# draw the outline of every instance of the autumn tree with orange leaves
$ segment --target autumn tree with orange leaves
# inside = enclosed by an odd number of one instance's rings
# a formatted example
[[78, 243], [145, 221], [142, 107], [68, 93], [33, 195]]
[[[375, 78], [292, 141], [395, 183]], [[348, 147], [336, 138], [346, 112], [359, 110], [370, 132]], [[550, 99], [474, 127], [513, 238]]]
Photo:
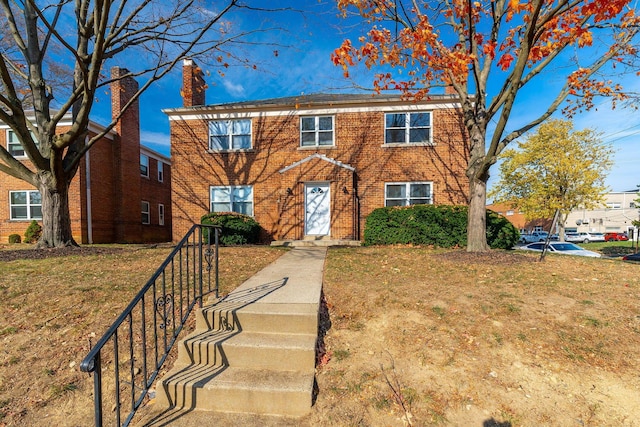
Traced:
[[[630, 0], [481, 0], [408, 1], [398, 0], [338, 0], [338, 6], [345, 17], [354, 12], [360, 15], [371, 28], [355, 45], [348, 39], [331, 55], [334, 64], [342, 66], [347, 77], [350, 68], [362, 63], [378, 72], [373, 83], [375, 91], [400, 90], [407, 98], [419, 99], [429, 96], [430, 90], [437, 87], [452, 86], [459, 97], [465, 126], [469, 136], [470, 158], [466, 173], [469, 180], [468, 252], [487, 251], [485, 212], [487, 183], [491, 166], [509, 143], [541, 123], [560, 109], [570, 116], [581, 110], [592, 108], [597, 97], [603, 96], [611, 98], [614, 106], [628, 97], [621, 85], [613, 81], [613, 76], [626, 72], [637, 72], [635, 44], [637, 40], [639, 20]], [[549, 78], [563, 78], [561, 87], [535, 103], [538, 110], [534, 118], [526, 123], [513, 126], [510, 121], [518, 95]], [[535, 106], [527, 105], [528, 113]]]

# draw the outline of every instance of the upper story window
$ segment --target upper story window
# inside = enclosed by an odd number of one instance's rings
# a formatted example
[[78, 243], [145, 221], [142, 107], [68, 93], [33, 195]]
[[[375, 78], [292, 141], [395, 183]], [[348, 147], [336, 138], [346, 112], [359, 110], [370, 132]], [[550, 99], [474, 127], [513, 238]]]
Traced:
[[606, 205], [608, 209], [621, 209], [622, 207], [622, 203], [620, 202], [607, 202]]
[[212, 186], [210, 188], [211, 212], [234, 212], [252, 216], [253, 214], [253, 191], [252, 186]]
[[405, 206], [419, 204], [432, 204], [432, 183], [426, 182], [408, 182], [404, 183], [385, 183], [385, 206]]
[[147, 155], [141, 154], [140, 157], [140, 170], [141, 176], [147, 177], [148, 179], [149, 175], [149, 158]]
[[42, 219], [42, 201], [41, 194], [36, 190], [29, 190], [25, 191], [10, 191], [10, 215], [12, 220], [37, 220]]
[[[22, 145], [20, 142], [18, 137], [13, 130], [8, 130], [7, 137], [7, 151], [14, 157], [26, 157], [26, 154]], [[38, 142], [33, 132], [30, 132], [32, 138], [38, 146]]]
[[159, 182], [163, 182], [164, 180], [163, 166], [163, 162], [159, 160], [157, 162], [157, 169], [158, 173], [157, 178]]
[[431, 142], [431, 112], [416, 112], [410, 113], [389, 113], [385, 114], [385, 144], [429, 143]]
[[238, 150], [251, 148], [251, 119], [242, 119], [240, 120], [215, 120], [209, 122], [209, 150]]
[[141, 201], [141, 218], [142, 224], [150, 224], [150, 206], [149, 202], [145, 201]]
[[334, 120], [333, 116], [312, 116], [308, 117], [301, 117], [301, 147], [334, 146]]

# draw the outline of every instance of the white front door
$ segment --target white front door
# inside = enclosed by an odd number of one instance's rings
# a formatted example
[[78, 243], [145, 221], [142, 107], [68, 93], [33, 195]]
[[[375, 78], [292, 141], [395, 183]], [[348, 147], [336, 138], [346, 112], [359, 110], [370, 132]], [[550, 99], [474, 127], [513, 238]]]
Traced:
[[305, 205], [306, 209], [305, 222], [305, 234], [310, 235], [329, 235], [330, 229], [330, 190], [329, 183], [314, 183], [305, 185]]

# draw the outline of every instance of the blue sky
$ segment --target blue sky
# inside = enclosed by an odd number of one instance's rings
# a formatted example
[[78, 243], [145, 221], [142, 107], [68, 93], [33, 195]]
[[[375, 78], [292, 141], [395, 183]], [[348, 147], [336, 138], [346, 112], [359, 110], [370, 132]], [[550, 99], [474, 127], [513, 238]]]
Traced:
[[[276, 13], [251, 14], [243, 13], [233, 16], [235, 24], [242, 27], [259, 24], [266, 27], [281, 26], [284, 30], [270, 34], [268, 42], [276, 42], [280, 45], [264, 44], [247, 47], [243, 54], [258, 66], [256, 71], [242, 66], [225, 69], [225, 77], [220, 77], [214, 69], [202, 68], [211, 74], [206, 78], [209, 88], [206, 94], [207, 103], [212, 104], [298, 95], [303, 93], [334, 92], [354, 93], [352, 83], [343, 78], [341, 69], [331, 64], [330, 53], [346, 38], [357, 39], [362, 29], [357, 20], [345, 20], [338, 17], [335, 1], [327, 0], [310, 1], [280, 0], [268, 2], [270, 7], [287, 6], [305, 10]], [[575, 129], [589, 127], [601, 133], [604, 141], [611, 143], [615, 152], [614, 165], [606, 182], [612, 191], [633, 190], [640, 182], [640, 112], [620, 107], [613, 111], [607, 101], [601, 101], [594, 110], [573, 117]], [[162, 109], [180, 107], [181, 67], [156, 84], [140, 99], [142, 143], [163, 154], [169, 155], [169, 126], [167, 117], [162, 113]], [[545, 105], [544, 99], [555, 94], [549, 81], [540, 81], [535, 89], [523, 95], [512, 114], [512, 128], [531, 118], [532, 106]], [[96, 104], [93, 117], [97, 122], [106, 123], [110, 115], [108, 97]], [[363, 85], [370, 85], [371, 73], [360, 67], [351, 71], [354, 80]], [[640, 93], [640, 78], [636, 77], [625, 82], [625, 87], [632, 87]], [[490, 185], [497, 180], [498, 168], [494, 165]]]

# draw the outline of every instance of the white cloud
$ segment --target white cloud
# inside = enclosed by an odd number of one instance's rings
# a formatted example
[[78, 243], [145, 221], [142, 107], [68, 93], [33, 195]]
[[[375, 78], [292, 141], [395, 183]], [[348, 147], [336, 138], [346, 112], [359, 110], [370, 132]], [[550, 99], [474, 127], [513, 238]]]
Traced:
[[237, 98], [242, 97], [245, 95], [245, 88], [240, 84], [236, 84], [232, 82], [227, 78], [222, 79], [222, 83], [227, 92], [232, 96]]

